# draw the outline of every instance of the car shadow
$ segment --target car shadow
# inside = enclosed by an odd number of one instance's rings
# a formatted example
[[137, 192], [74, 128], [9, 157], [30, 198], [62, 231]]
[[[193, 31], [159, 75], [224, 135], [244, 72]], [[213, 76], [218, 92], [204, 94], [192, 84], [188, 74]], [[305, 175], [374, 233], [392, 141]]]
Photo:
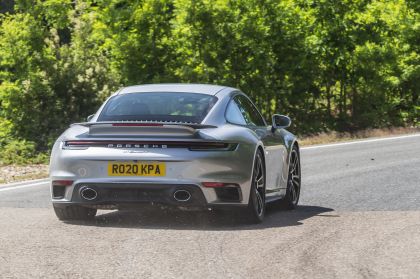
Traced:
[[107, 213], [97, 215], [94, 221], [88, 222], [67, 222], [67, 224], [104, 227], [125, 228], [154, 229], [183, 230], [209, 230], [216, 231], [239, 230], [246, 230], [293, 226], [302, 225], [303, 220], [316, 216], [338, 217], [338, 215], [320, 215], [332, 211], [334, 209], [317, 206], [301, 205], [297, 209], [289, 211], [281, 210], [274, 206], [268, 206], [264, 221], [260, 224], [248, 224], [237, 212], [217, 211], [200, 211], [196, 212], [186, 211], [162, 210], [146, 210], [114, 211]]

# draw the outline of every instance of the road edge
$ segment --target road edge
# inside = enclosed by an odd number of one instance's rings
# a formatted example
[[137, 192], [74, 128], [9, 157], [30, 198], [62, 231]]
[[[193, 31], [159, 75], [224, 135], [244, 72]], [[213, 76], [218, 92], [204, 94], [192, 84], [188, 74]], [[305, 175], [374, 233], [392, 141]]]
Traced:
[[25, 185], [31, 185], [36, 184], [45, 183], [49, 182], [49, 178], [40, 178], [42, 179], [26, 180], [17, 182], [2, 184], [0, 184], [0, 190], [7, 188], [12, 188], [21, 186]]

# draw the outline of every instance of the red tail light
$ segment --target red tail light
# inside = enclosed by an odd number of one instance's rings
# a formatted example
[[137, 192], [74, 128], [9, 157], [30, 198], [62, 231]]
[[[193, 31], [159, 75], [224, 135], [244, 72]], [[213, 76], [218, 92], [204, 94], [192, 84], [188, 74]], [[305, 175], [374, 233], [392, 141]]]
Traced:
[[204, 187], [213, 188], [230, 187], [238, 187], [238, 185], [233, 183], [214, 182], [202, 182], [202, 184]]
[[73, 180], [53, 180], [52, 183], [53, 186], [69, 186], [73, 184]]

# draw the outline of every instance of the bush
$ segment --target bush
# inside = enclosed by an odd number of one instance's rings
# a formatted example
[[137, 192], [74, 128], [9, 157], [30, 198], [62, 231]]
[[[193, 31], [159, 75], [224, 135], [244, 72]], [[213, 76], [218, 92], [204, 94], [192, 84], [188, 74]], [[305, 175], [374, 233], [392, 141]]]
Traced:
[[37, 153], [34, 142], [23, 140], [13, 140], [4, 145], [0, 152], [0, 164], [3, 165], [15, 164], [20, 165], [31, 163], [33, 164], [48, 163], [48, 154], [44, 153]]

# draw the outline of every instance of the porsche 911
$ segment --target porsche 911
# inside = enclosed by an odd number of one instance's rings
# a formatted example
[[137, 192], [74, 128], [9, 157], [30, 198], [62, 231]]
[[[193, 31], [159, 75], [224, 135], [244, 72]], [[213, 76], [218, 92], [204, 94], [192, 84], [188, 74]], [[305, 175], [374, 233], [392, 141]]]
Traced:
[[278, 114], [272, 116], [271, 123], [267, 123], [252, 101], [240, 90], [224, 86], [193, 84], [156, 84], [132, 86], [121, 89], [108, 98], [95, 114], [88, 117], [86, 122], [73, 124], [58, 138], [53, 147], [50, 163], [51, 195], [54, 210], [59, 220], [86, 220], [94, 218], [98, 209], [122, 209], [156, 205], [187, 210], [206, 210], [211, 209], [238, 210], [242, 216], [251, 222], [258, 223], [263, 220], [267, 203], [277, 203], [290, 210], [297, 206], [301, 187], [301, 175], [299, 145], [295, 136], [285, 129], [292, 123], [289, 117]]

